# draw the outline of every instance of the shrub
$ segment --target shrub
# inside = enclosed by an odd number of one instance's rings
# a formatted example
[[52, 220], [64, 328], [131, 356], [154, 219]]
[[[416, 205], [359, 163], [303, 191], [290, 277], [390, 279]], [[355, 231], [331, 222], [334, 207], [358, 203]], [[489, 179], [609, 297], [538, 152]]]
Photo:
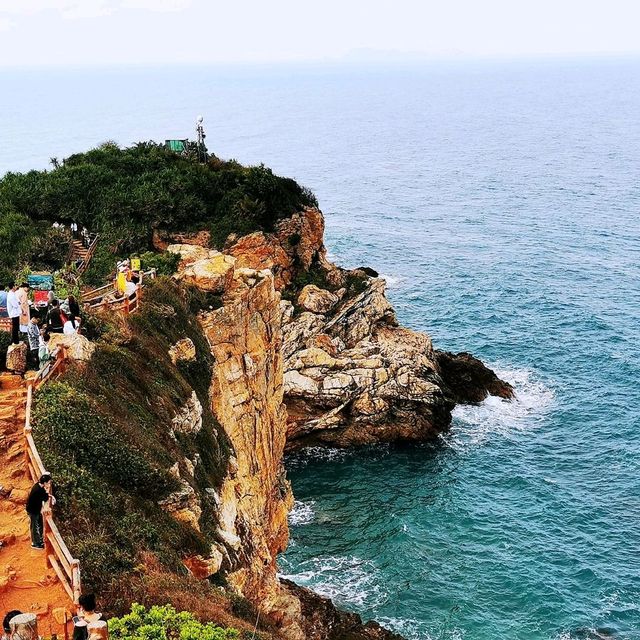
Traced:
[[4, 368], [5, 366], [7, 350], [11, 343], [11, 334], [5, 331], [0, 331], [0, 370]]
[[161, 275], [172, 276], [177, 270], [181, 258], [179, 254], [171, 253], [167, 252], [161, 253], [146, 252], [140, 256], [142, 269], [146, 271], [153, 268], [157, 269], [157, 275]]
[[109, 620], [109, 636], [115, 640], [234, 640], [240, 636], [236, 629], [224, 629], [212, 623], [201, 623], [189, 612], [177, 612], [171, 605], [159, 606], [153, 606], [147, 610], [144, 606], [134, 603], [131, 608], [131, 613], [121, 617]]
[[87, 282], [97, 284], [113, 267], [114, 258], [151, 250], [153, 230], [182, 231], [209, 228], [215, 245], [222, 244], [230, 232], [245, 233], [257, 230], [272, 230], [277, 222], [306, 206], [317, 206], [314, 195], [291, 179], [277, 176], [265, 166], [245, 167], [234, 161], [224, 162], [214, 158], [202, 165], [192, 158], [175, 154], [159, 144], [147, 141], [123, 150], [111, 142], [88, 152], [73, 155], [52, 171], [32, 171], [25, 174], [7, 173], [0, 182], [0, 277], [8, 278], [21, 259], [31, 258], [38, 266], [53, 268], [63, 260], [63, 232], [51, 228], [51, 222], [69, 223], [74, 221], [102, 234], [102, 248], [94, 258], [86, 278]]

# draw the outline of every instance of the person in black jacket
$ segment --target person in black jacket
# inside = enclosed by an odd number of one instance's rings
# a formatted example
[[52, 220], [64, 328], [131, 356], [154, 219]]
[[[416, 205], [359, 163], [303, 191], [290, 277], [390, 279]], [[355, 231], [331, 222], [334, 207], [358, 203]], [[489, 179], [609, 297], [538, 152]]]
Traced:
[[38, 482], [34, 484], [29, 494], [26, 505], [26, 510], [30, 518], [30, 530], [31, 534], [32, 548], [37, 549], [44, 549], [42, 508], [44, 503], [48, 503], [50, 496], [52, 478], [50, 474], [43, 474], [40, 478]]
[[51, 301], [51, 307], [47, 315], [47, 325], [50, 333], [63, 333], [63, 329], [65, 321], [62, 316], [62, 312], [59, 306], [59, 301], [55, 299]]

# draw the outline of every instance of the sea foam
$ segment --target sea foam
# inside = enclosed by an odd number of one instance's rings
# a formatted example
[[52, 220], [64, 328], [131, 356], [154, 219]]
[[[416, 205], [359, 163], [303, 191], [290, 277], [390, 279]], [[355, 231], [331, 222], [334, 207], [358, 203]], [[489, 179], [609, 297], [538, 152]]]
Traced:
[[511, 401], [491, 396], [478, 405], [457, 405], [453, 412], [453, 428], [451, 433], [444, 438], [445, 442], [455, 448], [483, 444], [496, 435], [505, 436], [514, 432], [527, 430], [535, 427], [553, 404], [554, 392], [533, 371], [526, 369], [514, 369], [495, 367], [495, 371], [498, 376], [514, 386], [516, 397]]

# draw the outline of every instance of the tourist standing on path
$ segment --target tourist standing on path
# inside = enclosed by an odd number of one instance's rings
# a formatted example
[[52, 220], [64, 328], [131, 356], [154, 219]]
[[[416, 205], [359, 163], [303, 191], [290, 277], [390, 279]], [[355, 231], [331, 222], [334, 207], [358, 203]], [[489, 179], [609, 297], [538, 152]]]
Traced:
[[9, 284], [9, 291], [7, 294], [7, 311], [8, 315], [11, 320], [11, 330], [12, 344], [19, 344], [19, 333], [21, 309], [19, 300], [17, 296], [17, 288], [14, 282]]
[[20, 321], [20, 331], [24, 333], [27, 332], [30, 319], [30, 314], [28, 294], [29, 286], [27, 283], [22, 283], [17, 292], [17, 296], [20, 303], [21, 310]]
[[51, 354], [48, 343], [49, 343], [50, 337], [49, 333], [44, 328], [40, 334], [39, 341], [38, 354], [39, 366], [42, 367], [51, 359]]
[[26, 505], [26, 509], [30, 519], [30, 530], [31, 534], [32, 548], [37, 549], [44, 549], [43, 530], [43, 520], [42, 511], [43, 505], [51, 500], [51, 505], [55, 504], [55, 498], [51, 495], [52, 487], [51, 488], [52, 478], [50, 474], [46, 473], [40, 477], [38, 482], [34, 484], [29, 494]]
[[29, 364], [33, 366], [37, 370], [39, 367], [38, 351], [40, 346], [40, 333], [39, 320], [35, 315], [31, 320], [28, 326], [27, 333], [29, 345], [29, 353], [28, 358]]
[[7, 317], [7, 288], [4, 286], [0, 286], [0, 318]]
[[54, 299], [51, 303], [51, 307], [47, 315], [47, 324], [49, 332], [54, 333], [63, 333], [64, 324], [66, 320], [61, 311], [58, 300]]

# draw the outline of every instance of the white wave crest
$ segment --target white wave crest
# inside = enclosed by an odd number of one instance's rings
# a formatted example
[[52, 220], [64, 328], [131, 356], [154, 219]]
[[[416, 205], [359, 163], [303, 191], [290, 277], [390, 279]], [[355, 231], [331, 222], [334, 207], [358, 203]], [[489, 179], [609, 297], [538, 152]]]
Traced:
[[281, 577], [310, 588], [321, 595], [330, 598], [338, 605], [349, 605], [355, 608], [374, 608], [383, 605], [388, 599], [388, 595], [381, 586], [383, 582], [378, 574], [378, 570], [373, 563], [353, 556], [344, 557], [340, 556], [319, 556], [308, 560], [298, 565], [294, 574], [281, 574]]
[[500, 378], [512, 384], [515, 390], [516, 398], [510, 401], [491, 396], [478, 405], [457, 405], [453, 412], [453, 429], [450, 436], [445, 436], [445, 441], [455, 447], [485, 443], [493, 435], [507, 435], [514, 432], [535, 428], [554, 401], [554, 391], [544, 384], [532, 371], [525, 369], [502, 369], [498, 368], [493, 369]]
[[396, 287], [403, 281], [402, 277], [385, 274], [380, 273], [379, 276], [381, 278], [386, 282], [388, 289], [392, 289]]
[[309, 524], [315, 519], [314, 507], [316, 503], [313, 500], [306, 502], [295, 500], [293, 508], [289, 514], [289, 524], [293, 526], [301, 526]]

